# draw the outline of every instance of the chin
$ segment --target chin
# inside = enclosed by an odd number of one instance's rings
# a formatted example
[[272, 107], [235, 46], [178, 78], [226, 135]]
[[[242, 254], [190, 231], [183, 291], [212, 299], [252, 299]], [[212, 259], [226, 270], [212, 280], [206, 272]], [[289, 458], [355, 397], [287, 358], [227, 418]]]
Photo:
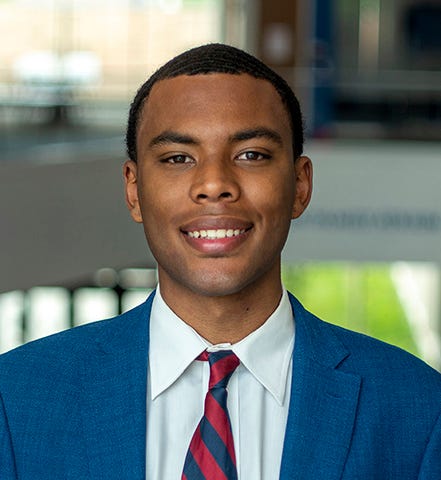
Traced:
[[192, 281], [189, 287], [195, 294], [210, 297], [222, 297], [239, 294], [247, 289], [247, 288], [254, 283], [252, 278], [235, 278], [234, 276], [220, 273], [215, 274], [217, 275], [210, 274], [205, 276], [204, 275], [200, 276], [197, 282]]
[[254, 290], [262, 288], [271, 284], [279, 278], [279, 269], [276, 262], [265, 264], [263, 268], [254, 268], [248, 263], [243, 263], [240, 268], [237, 261], [233, 266], [230, 261], [228, 264], [215, 262], [216, 264], [211, 264], [205, 268], [200, 268], [200, 265], [192, 265], [193, 268], [176, 268], [180, 265], [169, 265], [169, 269], [159, 267], [159, 279], [164, 288], [168, 285], [177, 295], [191, 292], [194, 295], [208, 297], [224, 297], [243, 294], [250, 290]]

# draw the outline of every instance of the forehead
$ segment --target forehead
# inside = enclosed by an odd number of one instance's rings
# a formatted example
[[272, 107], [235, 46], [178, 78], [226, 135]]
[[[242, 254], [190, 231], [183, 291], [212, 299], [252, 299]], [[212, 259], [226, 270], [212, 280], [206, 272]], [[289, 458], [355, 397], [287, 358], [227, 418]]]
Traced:
[[144, 105], [140, 120], [138, 140], [157, 135], [161, 130], [180, 130], [191, 131], [198, 130], [202, 133], [215, 131], [224, 132], [256, 126], [266, 126], [279, 131], [291, 137], [289, 116], [280, 96], [274, 87], [268, 80], [258, 79], [246, 74], [234, 75], [232, 74], [211, 74], [190, 76], [184, 75], [159, 81], [154, 85]]

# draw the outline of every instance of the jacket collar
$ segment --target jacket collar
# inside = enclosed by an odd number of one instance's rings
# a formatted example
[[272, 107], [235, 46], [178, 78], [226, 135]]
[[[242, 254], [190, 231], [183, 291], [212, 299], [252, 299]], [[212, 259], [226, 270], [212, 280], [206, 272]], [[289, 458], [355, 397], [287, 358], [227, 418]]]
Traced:
[[340, 479], [349, 449], [356, 415], [361, 380], [359, 376], [343, 372], [337, 368], [348, 356], [349, 352], [336, 336], [331, 328], [304, 309], [294, 297], [290, 296], [296, 323], [296, 338], [293, 356], [293, 374], [290, 404], [282, 460], [280, 480], [290, 480], [312, 478]]
[[83, 429], [89, 460], [90, 478], [126, 479], [140, 480], [145, 478], [146, 412], [146, 390], [149, 335], [148, 323], [154, 294], [152, 293], [144, 304], [114, 319], [108, 320], [108, 324], [97, 328], [96, 349], [86, 360], [84, 371], [84, 384], [91, 387], [84, 391]]

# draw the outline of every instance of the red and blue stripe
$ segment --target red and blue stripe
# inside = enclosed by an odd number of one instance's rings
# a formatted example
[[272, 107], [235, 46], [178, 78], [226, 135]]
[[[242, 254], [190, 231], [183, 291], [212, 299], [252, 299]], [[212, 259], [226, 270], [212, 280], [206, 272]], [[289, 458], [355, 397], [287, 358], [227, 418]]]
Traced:
[[209, 388], [205, 400], [204, 414], [192, 438], [186, 458], [182, 476], [182, 480], [237, 480], [237, 471], [233, 437], [227, 407], [227, 383], [240, 362], [232, 351], [227, 350], [208, 353], [204, 351], [198, 359], [202, 360], [208, 360], [210, 365], [210, 373]]

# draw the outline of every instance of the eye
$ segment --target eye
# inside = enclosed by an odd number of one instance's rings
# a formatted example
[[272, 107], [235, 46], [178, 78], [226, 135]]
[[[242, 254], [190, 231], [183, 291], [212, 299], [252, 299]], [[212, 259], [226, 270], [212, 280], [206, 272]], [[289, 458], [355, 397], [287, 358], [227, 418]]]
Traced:
[[184, 164], [193, 162], [192, 158], [186, 155], [181, 154], [177, 154], [166, 158], [162, 160], [163, 163], [176, 164]]
[[272, 157], [268, 154], [266, 154], [256, 151], [245, 151], [237, 156], [238, 161], [239, 160], [256, 161], [262, 160], [269, 159]]

